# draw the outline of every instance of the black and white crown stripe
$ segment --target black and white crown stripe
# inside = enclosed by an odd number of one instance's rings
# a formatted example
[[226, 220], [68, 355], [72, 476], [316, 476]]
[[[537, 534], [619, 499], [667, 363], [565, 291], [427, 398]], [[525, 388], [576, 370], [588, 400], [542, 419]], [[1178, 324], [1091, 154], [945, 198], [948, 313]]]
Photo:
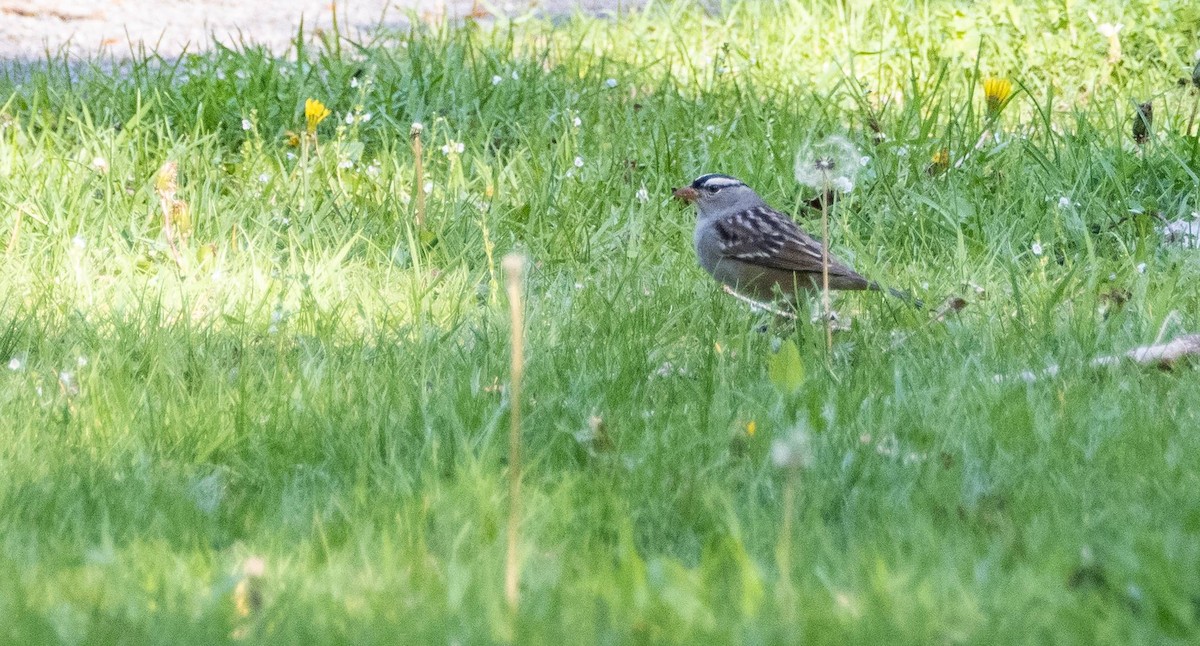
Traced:
[[721, 174], [714, 173], [700, 176], [690, 186], [695, 189], [702, 189], [711, 190], [744, 185], [742, 181], [730, 176]]

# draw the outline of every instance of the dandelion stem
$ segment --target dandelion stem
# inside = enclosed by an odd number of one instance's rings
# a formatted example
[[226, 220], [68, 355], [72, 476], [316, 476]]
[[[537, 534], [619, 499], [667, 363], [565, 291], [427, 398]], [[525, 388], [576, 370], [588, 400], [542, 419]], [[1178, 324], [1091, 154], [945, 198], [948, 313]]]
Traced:
[[[1193, 104], [1193, 108], [1190, 115], [1185, 132], [1185, 137], [1192, 136], [1192, 130], [1197, 114], [1198, 109], [1200, 109], [1200, 92], [1196, 92], [1196, 98]], [[1200, 131], [1198, 131], [1195, 136], [1198, 139], [1200, 139]]]
[[789, 467], [783, 495], [782, 512], [782, 521], [779, 538], [776, 547], [776, 557], [778, 572], [777, 598], [786, 618], [790, 618], [795, 607], [794, 598], [794, 591], [791, 579], [792, 526], [794, 511], [798, 469]]
[[507, 549], [505, 571], [505, 596], [510, 609], [515, 613], [518, 607], [520, 574], [518, 548], [519, 524], [521, 509], [520, 489], [521, 467], [521, 388], [524, 369], [523, 294], [522, 284], [526, 261], [524, 255], [512, 253], [506, 256], [502, 262], [506, 277], [506, 286], [510, 306], [511, 328], [510, 420], [509, 457], [509, 515], [507, 529]]
[[[829, 276], [829, 254], [830, 236], [828, 216], [829, 201], [822, 199], [821, 203], [823, 239], [822, 252], [822, 279], [823, 283], [822, 304], [826, 336], [827, 352], [831, 354], [832, 350], [832, 327]], [[829, 191], [829, 179], [826, 171], [825, 176], [825, 193]]]
[[424, 227], [425, 219], [425, 200], [424, 185], [423, 152], [421, 137], [421, 127], [415, 123], [410, 132], [411, 143], [414, 160], [415, 189], [415, 222], [419, 229]]

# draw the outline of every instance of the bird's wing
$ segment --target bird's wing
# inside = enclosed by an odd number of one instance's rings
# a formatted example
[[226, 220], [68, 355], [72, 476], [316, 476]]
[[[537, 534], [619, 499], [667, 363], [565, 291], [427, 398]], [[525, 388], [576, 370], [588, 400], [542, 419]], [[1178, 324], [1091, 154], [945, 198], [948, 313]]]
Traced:
[[[721, 245], [721, 253], [725, 257], [751, 264], [786, 271], [810, 273], [820, 273], [822, 266], [822, 245], [798, 227], [787, 215], [765, 206], [759, 206], [722, 218], [713, 224]], [[855, 272], [830, 255], [829, 260], [830, 274], [857, 277]]]

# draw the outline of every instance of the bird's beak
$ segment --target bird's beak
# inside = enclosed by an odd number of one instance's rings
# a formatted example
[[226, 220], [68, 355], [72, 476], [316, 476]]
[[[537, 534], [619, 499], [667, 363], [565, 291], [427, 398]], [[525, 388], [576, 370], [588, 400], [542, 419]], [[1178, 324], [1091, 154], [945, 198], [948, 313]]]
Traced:
[[685, 202], [691, 203], [696, 201], [698, 196], [697, 190], [689, 186], [686, 186], [674, 189], [673, 194], [674, 197]]

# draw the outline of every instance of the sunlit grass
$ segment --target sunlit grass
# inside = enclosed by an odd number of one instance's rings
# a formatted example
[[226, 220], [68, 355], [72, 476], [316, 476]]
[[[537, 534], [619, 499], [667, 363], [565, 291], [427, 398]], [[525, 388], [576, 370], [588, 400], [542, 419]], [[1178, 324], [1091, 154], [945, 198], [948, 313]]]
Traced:
[[[1161, 225], [1198, 211], [1200, 146], [1183, 132], [1195, 101], [1189, 87], [1198, 9], [1185, 1], [1132, 7], [740, 2], [709, 13], [682, 3], [615, 18], [430, 27], [273, 56], [255, 48], [97, 66], [51, 62], [0, 74], [0, 560], [0, 636], [15, 643], [424, 642], [1112, 642], [1190, 643], [1200, 628], [1200, 519], [1195, 371], [1089, 370], [1087, 360], [1198, 327], [1200, 269], [1194, 250], [1163, 243]], [[863, 274], [937, 305], [954, 294], [970, 304], [943, 322], [875, 294], [838, 296], [833, 306], [853, 323], [827, 354], [820, 324], [779, 325], [724, 295], [694, 263], [690, 212], [669, 201], [670, 189], [708, 171], [735, 174], [816, 232], [815, 190], [796, 182], [796, 152], [833, 134], [862, 154], [854, 187], [829, 210], [833, 249]], [[519, 603], [515, 616], [504, 601], [509, 332], [499, 259], [512, 250], [528, 255]], [[1155, 102], [1148, 143], [1134, 145], [1131, 115], [1145, 101]], [[993, 377], [1054, 365], [1060, 374], [1032, 385]], [[773, 441], [806, 453], [773, 465]], [[422, 169], [418, 174], [409, 132], [420, 122]], [[416, 225], [418, 190], [425, 196], [425, 223]]]

